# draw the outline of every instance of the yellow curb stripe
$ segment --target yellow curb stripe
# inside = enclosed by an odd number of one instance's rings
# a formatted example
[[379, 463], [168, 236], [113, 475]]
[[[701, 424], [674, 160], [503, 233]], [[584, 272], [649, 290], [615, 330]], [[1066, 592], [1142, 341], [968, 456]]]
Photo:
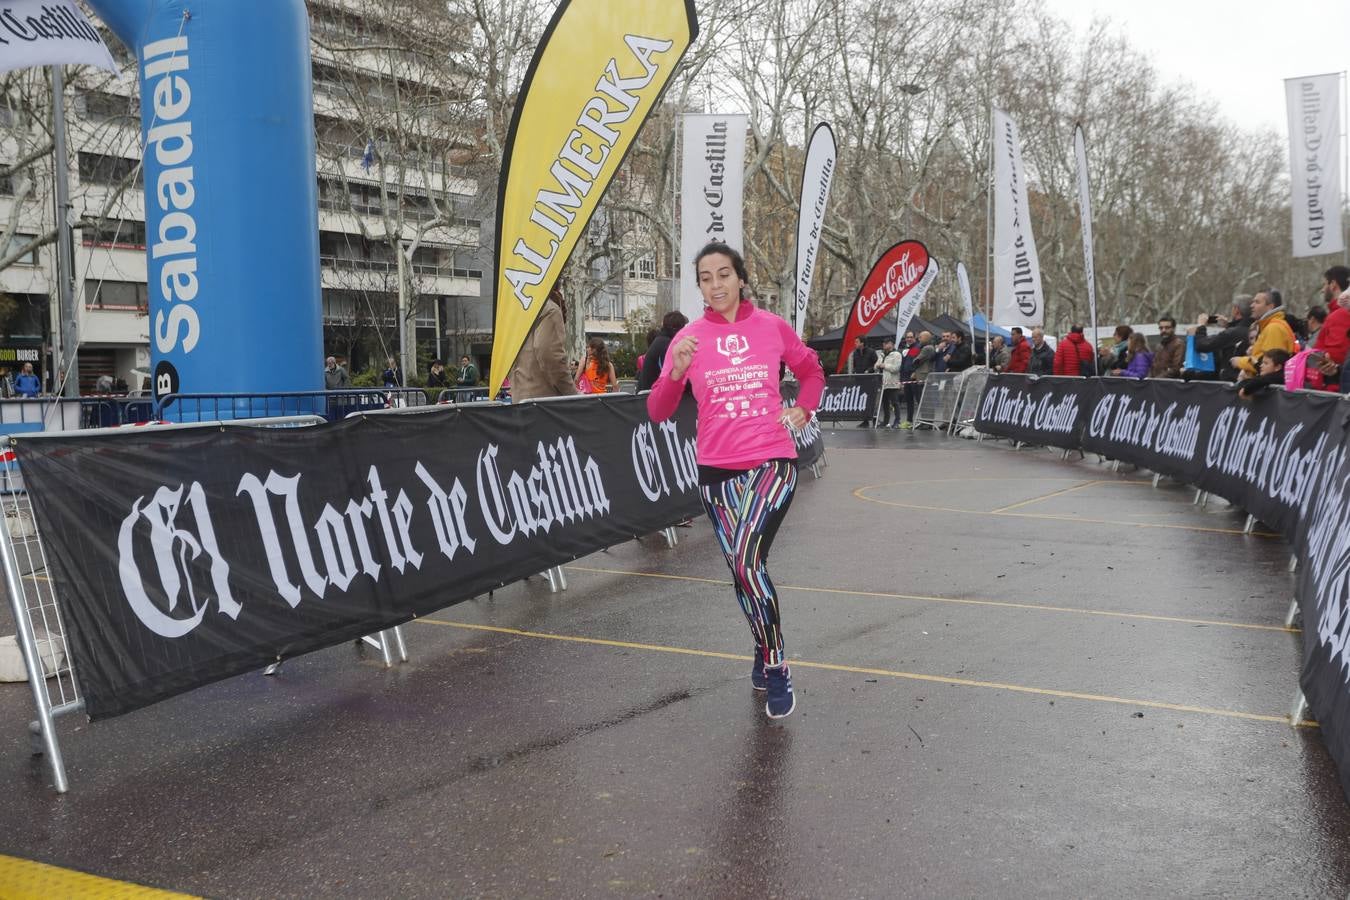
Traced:
[[186, 898], [191, 896], [97, 876], [73, 870], [0, 854], [0, 896], [8, 900], [49, 900], [53, 898], [99, 898], [103, 900], [140, 900], [146, 898]]
[[[1298, 635], [1302, 629], [1286, 626], [1248, 623], [1103, 610], [990, 600], [958, 598], [805, 586], [775, 583], [776, 589], [816, 593], [962, 605], [983, 606], [1038, 611], [1078, 614], [1117, 619], [1128, 619], [1180, 624], [1268, 631]], [[685, 581], [732, 587], [732, 582], [701, 577], [567, 565], [566, 570], [571, 571]]]
[[[988, 689], [1050, 697], [1208, 715], [1265, 723], [1290, 724], [1287, 716], [1267, 715], [1214, 708], [1118, 697], [1091, 693], [1060, 690], [867, 667], [806, 661], [795, 659], [790, 662], [793, 667], [878, 676], [946, 685]], [[740, 661], [750, 661], [752, 657], [746, 655], [660, 645], [530, 631], [507, 627], [423, 618], [413, 621], [464, 630], [494, 633], [537, 639]], [[1298, 723], [1298, 727], [1319, 727], [1315, 721], [1303, 720]]]

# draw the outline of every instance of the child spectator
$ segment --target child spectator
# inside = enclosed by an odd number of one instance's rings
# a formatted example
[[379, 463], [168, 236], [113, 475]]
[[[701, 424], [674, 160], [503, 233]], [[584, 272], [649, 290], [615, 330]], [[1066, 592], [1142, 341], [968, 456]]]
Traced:
[[1264, 353], [1261, 358], [1259, 374], [1245, 379], [1237, 383], [1239, 396], [1245, 399], [1250, 399], [1269, 385], [1284, 385], [1284, 368], [1291, 355], [1287, 350], [1272, 348]]

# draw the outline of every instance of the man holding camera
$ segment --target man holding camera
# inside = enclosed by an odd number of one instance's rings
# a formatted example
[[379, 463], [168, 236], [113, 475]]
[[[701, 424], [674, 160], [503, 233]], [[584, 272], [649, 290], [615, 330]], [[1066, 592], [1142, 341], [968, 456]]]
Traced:
[[1198, 353], [1213, 353], [1219, 370], [1212, 375], [1208, 373], [1194, 373], [1187, 377], [1206, 378], [1217, 378], [1228, 381], [1236, 381], [1238, 373], [1230, 364], [1231, 358], [1241, 354], [1254, 322], [1251, 316], [1252, 297], [1235, 297], [1229, 318], [1202, 313], [1196, 325], [1189, 329], [1188, 333], [1195, 336], [1195, 346]]

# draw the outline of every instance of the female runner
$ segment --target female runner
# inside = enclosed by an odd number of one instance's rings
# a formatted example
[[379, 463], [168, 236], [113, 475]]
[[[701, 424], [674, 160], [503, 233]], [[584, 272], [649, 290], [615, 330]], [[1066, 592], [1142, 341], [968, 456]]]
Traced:
[[[657, 422], [672, 416], [688, 383], [698, 406], [697, 456], [702, 499], [732, 573], [737, 597], [752, 630], [756, 651], [751, 677], [753, 689], [767, 692], [766, 713], [771, 718], [785, 718], [796, 706], [785, 656], [777, 595], [766, 569], [767, 554], [792, 500], [797, 478], [796, 447], [789, 430], [804, 427], [816, 409], [826, 381], [815, 352], [805, 345], [786, 321], [750, 302], [745, 264], [739, 252], [716, 241], [703, 248], [695, 259], [696, 276], [706, 307], [704, 315], [680, 330], [673, 340], [660, 377], [648, 397], [649, 415]], [[801, 385], [796, 405], [784, 409], [779, 392], [780, 362], [791, 368]]]

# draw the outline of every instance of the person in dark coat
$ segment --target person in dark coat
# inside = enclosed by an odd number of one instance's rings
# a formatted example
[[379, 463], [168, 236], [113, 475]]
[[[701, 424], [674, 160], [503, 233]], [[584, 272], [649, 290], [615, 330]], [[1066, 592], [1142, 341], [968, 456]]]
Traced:
[[1201, 320], [1187, 332], [1195, 336], [1195, 347], [1197, 352], [1214, 354], [1217, 372], [1212, 375], [1205, 373], [1190, 373], [1193, 378], [1216, 378], [1226, 381], [1236, 381], [1239, 372], [1230, 365], [1231, 357], [1244, 355], [1254, 322], [1251, 313], [1252, 297], [1241, 297], [1234, 300], [1229, 323], [1225, 324], [1216, 316], [1201, 315]]
[[1077, 377], [1092, 373], [1095, 359], [1095, 350], [1084, 336], [1084, 326], [1074, 325], [1066, 336], [1060, 341], [1053, 358], [1053, 375]]
[[688, 324], [687, 316], [676, 310], [665, 314], [660, 331], [649, 345], [643, 359], [642, 369], [639, 374], [637, 387], [638, 391], [650, 390], [659, 378], [671, 340], [678, 332]]
[[1031, 353], [1027, 371], [1030, 375], [1050, 375], [1054, 373], [1055, 350], [1046, 342], [1043, 329], [1037, 327], [1032, 329]]
[[945, 371], [956, 372], [963, 371], [971, 367], [973, 363], [973, 355], [971, 347], [965, 340], [964, 332], [958, 331], [949, 332], [951, 342], [946, 352], [946, 360]]
[[848, 371], [854, 374], [865, 374], [873, 371], [877, 360], [877, 352], [866, 346], [865, 338], [860, 336], [855, 339], [855, 346], [850, 357]]

